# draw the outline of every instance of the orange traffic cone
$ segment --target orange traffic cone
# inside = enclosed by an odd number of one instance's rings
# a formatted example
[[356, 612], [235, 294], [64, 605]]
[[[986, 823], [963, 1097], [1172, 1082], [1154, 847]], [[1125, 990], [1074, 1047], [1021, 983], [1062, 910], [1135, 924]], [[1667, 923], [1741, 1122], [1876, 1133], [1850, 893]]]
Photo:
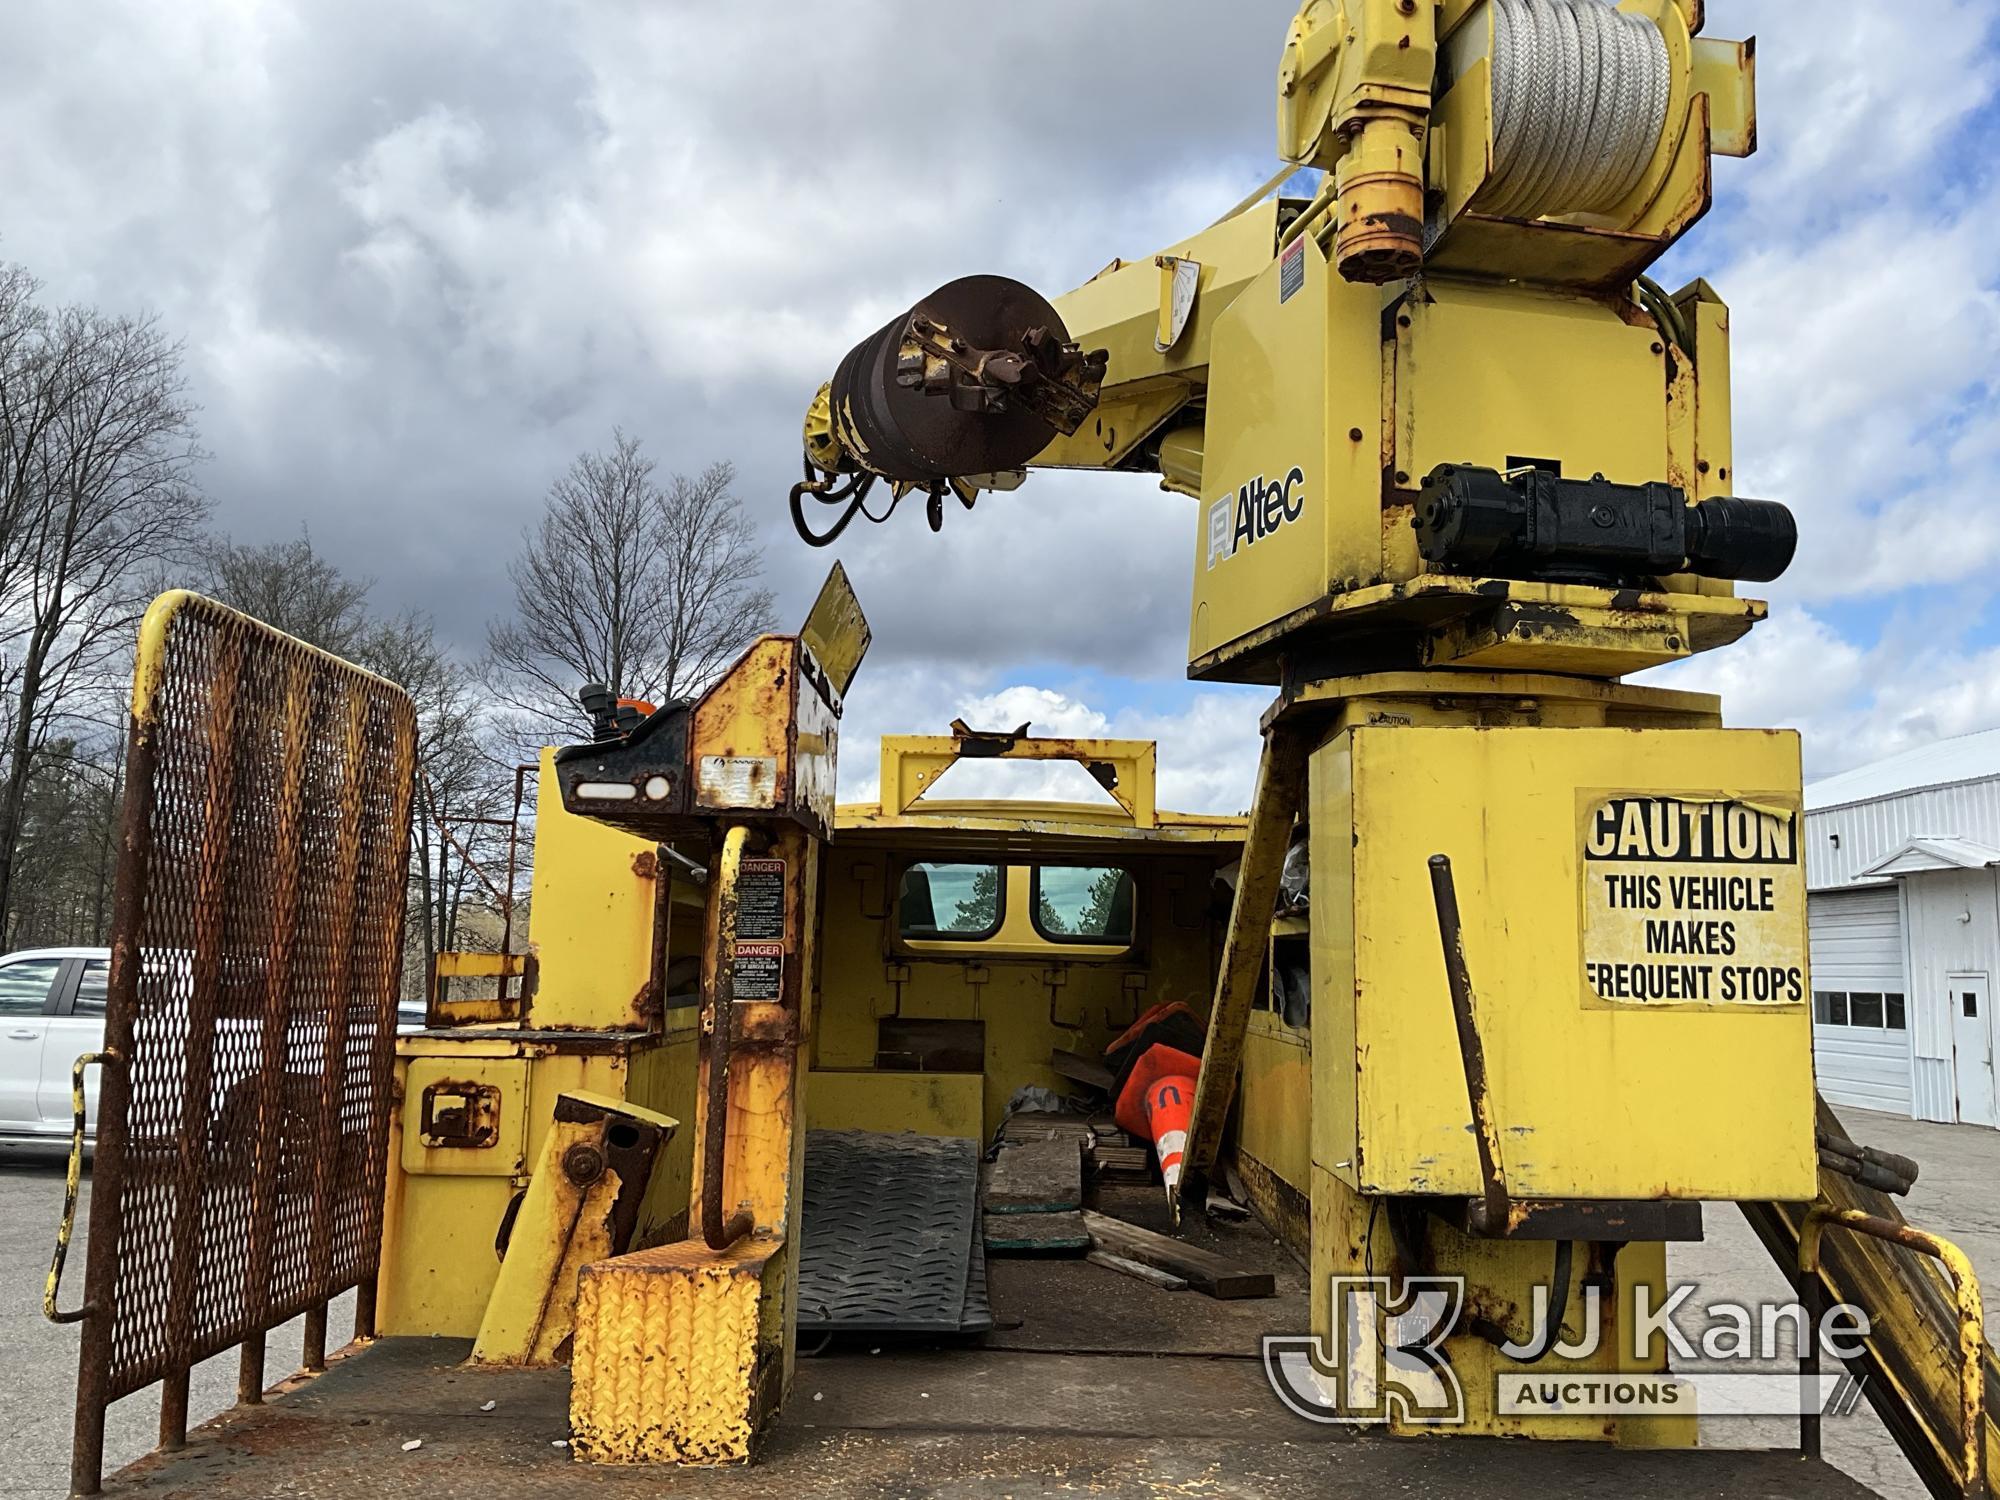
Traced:
[[1176, 1200], [1200, 1064], [1199, 1058], [1171, 1046], [1157, 1043], [1149, 1047], [1134, 1064], [1120, 1092], [1114, 1113], [1118, 1126], [1129, 1134], [1153, 1140], [1170, 1202]]

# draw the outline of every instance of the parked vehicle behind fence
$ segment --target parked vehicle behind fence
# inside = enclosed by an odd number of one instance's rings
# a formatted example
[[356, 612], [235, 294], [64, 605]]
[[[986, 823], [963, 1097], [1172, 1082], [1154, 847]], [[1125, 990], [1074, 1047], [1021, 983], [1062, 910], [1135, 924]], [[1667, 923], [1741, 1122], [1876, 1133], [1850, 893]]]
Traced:
[[[60, 947], [23, 950], [0, 957], [0, 1140], [66, 1142], [72, 1130], [71, 1066], [77, 1056], [102, 1047], [110, 960], [108, 947]], [[93, 1071], [86, 1079], [88, 1124], [94, 1133], [98, 1079]]]

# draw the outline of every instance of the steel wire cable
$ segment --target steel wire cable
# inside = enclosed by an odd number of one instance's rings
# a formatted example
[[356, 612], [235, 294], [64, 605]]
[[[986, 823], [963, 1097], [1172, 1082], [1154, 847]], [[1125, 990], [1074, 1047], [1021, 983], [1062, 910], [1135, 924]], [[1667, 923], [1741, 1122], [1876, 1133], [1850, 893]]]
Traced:
[[1664, 36], [1650, 20], [1613, 9], [1605, 0], [1495, 0], [1493, 60], [1495, 166], [1480, 207], [1497, 215], [1521, 218], [1608, 211], [1637, 187], [1664, 132], [1671, 91], [1670, 63]]

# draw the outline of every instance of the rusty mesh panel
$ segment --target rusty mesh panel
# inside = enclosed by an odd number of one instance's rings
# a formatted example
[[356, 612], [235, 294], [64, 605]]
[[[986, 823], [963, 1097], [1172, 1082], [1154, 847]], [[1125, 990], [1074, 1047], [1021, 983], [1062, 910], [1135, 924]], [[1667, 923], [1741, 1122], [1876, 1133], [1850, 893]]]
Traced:
[[131, 1393], [374, 1278], [379, 1252], [414, 756], [414, 712], [401, 690], [206, 600], [186, 598], [141, 660], [141, 684], [158, 679], [134, 720], [106, 1042], [127, 1060], [125, 1088], [107, 1088], [95, 1192], [116, 1198], [92, 1224], [114, 1230], [115, 1258], [92, 1256], [88, 1297], [104, 1313], [87, 1324], [84, 1360], [103, 1359], [105, 1400]]

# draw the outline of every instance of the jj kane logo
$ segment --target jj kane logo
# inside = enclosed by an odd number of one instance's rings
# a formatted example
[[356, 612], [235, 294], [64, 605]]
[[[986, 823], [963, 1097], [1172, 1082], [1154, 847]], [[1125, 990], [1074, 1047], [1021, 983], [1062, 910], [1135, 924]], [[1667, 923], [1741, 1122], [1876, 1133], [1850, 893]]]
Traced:
[[1282, 525], [1299, 520], [1305, 509], [1305, 476], [1301, 467], [1293, 465], [1280, 481], [1268, 481], [1261, 473], [1234, 492], [1216, 499], [1208, 509], [1207, 567], [1211, 567], [1275, 533]]
[[[1862, 1386], [1840, 1364], [1859, 1357], [1872, 1328], [1865, 1311], [1845, 1303], [1826, 1308], [1817, 1322], [1800, 1302], [1694, 1305], [1695, 1284], [1677, 1285], [1656, 1308], [1651, 1284], [1640, 1280], [1614, 1318], [1606, 1313], [1598, 1285], [1585, 1285], [1574, 1319], [1567, 1304], [1552, 1309], [1551, 1287], [1536, 1284], [1519, 1334], [1501, 1328], [1481, 1335], [1499, 1345], [1491, 1411], [1508, 1416], [1589, 1416], [1694, 1413], [1711, 1416], [1849, 1415], [1858, 1408]], [[1329, 1287], [1332, 1326], [1326, 1335], [1265, 1335], [1262, 1360], [1273, 1390], [1288, 1410], [1315, 1423], [1354, 1425], [1459, 1425], [1467, 1421], [1467, 1395], [1446, 1344], [1470, 1304], [1463, 1277], [1335, 1277]], [[1790, 1365], [1810, 1342], [1838, 1357], [1828, 1373], [1802, 1374]], [[1558, 1364], [1535, 1369], [1551, 1354]]]

